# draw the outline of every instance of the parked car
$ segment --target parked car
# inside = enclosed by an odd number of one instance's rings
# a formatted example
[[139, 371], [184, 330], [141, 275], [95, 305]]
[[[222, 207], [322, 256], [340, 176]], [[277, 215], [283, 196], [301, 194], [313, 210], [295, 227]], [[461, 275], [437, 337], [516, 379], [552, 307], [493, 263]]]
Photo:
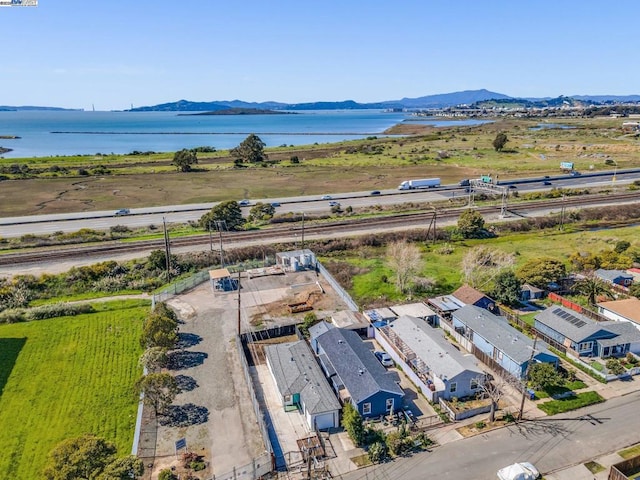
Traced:
[[282, 205], [278, 202], [273, 202], [272, 201], [271, 206], [275, 208], [275, 207], [279, 207]]
[[535, 466], [528, 462], [519, 462], [500, 469], [497, 473], [498, 478], [501, 480], [536, 480], [540, 478], [540, 474]]
[[130, 209], [126, 208], [122, 208], [114, 212], [115, 217], [116, 216], [120, 216], [129, 215], [130, 213]]
[[332, 196], [330, 195], [324, 195], [320, 198], [323, 200], [331, 200], [332, 198]]
[[370, 195], [381, 195], [381, 192], [379, 190], [375, 190], [371, 192]]
[[340, 206], [340, 202], [334, 201], [330, 201], [329, 204], [329, 206], [334, 207], [338, 207]]
[[237, 203], [241, 206], [249, 206], [251, 202], [249, 200], [245, 199], [241, 200]]
[[390, 355], [385, 352], [379, 351], [375, 351], [374, 354], [381, 364], [386, 367], [390, 367], [394, 365], [394, 362]]

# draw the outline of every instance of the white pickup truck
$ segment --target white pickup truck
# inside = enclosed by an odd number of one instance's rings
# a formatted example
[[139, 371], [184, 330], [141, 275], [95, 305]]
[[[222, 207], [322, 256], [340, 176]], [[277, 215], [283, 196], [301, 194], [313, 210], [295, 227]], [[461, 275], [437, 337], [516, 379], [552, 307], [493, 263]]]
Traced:
[[497, 473], [498, 479], [503, 480], [536, 480], [540, 478], [540, 474], [535, 466], [528, 462], [519, 462], [500, 469]]

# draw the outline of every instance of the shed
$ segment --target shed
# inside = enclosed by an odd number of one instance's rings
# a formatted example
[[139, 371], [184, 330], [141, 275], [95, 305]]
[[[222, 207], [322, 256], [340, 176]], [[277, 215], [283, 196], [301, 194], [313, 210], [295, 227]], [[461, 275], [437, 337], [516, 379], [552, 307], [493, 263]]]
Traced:
[[523, 301], [527, 301], [544, 298], [545, 292], [544, 290], [526, 283], [522, 285], [520, 299]]
[[230, 291], [236, 289], [236, 283], [232, 280], [231, 275], [227, 268], [209, 270], [209, 275], [212, 291]]
[[352, 330], [362, 330], [366, 333], [369, 323], [366, 318], [362, 313], [349, 310], [340, 311], [334, 312], [331, 316], [332, 323], [337, 327]]
[[451, 318], [451, 314], [455, 311], [464, 306], [464, 303], [459, 300], [455, 297], [451, 295], [445, 295], [428, 299], [427, 303], [434, 308], [438, 315], [442, 318], [448, 320]]
[[302, 270], [315, 269], [317, 260], [314, 253], [308, 249], [300, 250], [276, 253], [276, 264], [280, 266], [285, 271], [293, 272]]
[[382, 322], [387, 323], [393, 320], [397, 317], [396, 313], [389, 308], [383, 307], [374, 309], [366, 310], [363, 313], [366, 318], [372, 323], [378, 322]]

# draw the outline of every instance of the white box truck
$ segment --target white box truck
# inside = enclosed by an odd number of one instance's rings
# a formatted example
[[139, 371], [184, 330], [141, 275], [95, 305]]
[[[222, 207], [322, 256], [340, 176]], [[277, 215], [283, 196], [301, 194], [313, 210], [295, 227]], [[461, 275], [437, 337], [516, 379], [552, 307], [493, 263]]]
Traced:
[[408, 190], [417, 189], [432, 188], [439, 187], [441, 183], [440, 178], [429, 178], [427, 179], [416, 179], [403, 181], [398, 187], [398, 190]]

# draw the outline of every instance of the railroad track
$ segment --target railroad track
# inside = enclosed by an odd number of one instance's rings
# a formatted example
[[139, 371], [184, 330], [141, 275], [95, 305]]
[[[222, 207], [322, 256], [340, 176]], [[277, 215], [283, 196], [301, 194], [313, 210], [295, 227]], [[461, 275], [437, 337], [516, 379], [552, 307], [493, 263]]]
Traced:
[[[403, 228], [417, 228], [428, 225], [432, 221], [435, 210], [439, 223], [454, 220], [468, 207], [446, 208], [431, 207], [428, 211], [370, 218], [338, 221], [322, 223], [306, 223], [304, 230], [305, 236], [327, 237], [348, 232], [355, 233], [372, 230], [387, 231]], [[0, 255], [0, 265], [11, 265], [41, 262], [45, 256], [47, 261], [67, 259], [82, 256], [106, 256], [113, 254], [141, 252], [164, 248], [164, 239], [133, 242], [116, 241], [84, 246], [39, 248], [25, 252]], [[587, 207], [615, 203], [627, 203], [640, 200], [640, 191], [614, 194], [604, 194], [550, 199], [513, 204], [506, 209], [510, 214], [524, 217], [526, 213], [542, 209]], [[263, 230], [231, 232], [224, 232], [224, 242], [226, 246], [250, 243], [276, 242], [289, 240], [302, 231], [301, 225], [282, 224]], [[207, 245], [212, 241], [208, 234], [171, 239], [171, 247], [176, 248]], [[483, 215], [500, 214], [501, 205], [476, 207], [476, 210]]]

